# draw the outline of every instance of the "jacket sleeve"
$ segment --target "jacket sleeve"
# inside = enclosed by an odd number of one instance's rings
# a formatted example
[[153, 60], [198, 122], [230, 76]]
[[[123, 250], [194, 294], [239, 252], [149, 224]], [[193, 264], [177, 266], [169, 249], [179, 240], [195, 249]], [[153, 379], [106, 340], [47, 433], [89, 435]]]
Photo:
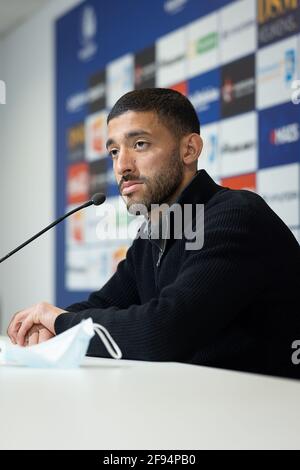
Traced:
[[[257, 251], [257, 238], [259, 230], [254, 227], [255, 215], [244, 207], [229, 208], [220, 211], [212, 211], [205, 225], [205, 237], [203, 249], [188, 252], [175, 281], [163, 288], [158, 296], [141, 305], [133, 304], [122, 306], [120, 302], [115, 306], [111, 306], [106, 302], [104, 308], [92, 307], [77, 313], [62, 314], [56, 318], [55, 329], [56, 333], [60, 333], [87, 318], [91, 317], [93, 321], [106, 327], [122, 351], [124, 359], [160, 361], [183, 361], [192, 353], [215, 338], [221, 330], [230, 324], [234, 319], [256, 296], [263, 283], [263, 268], [257, 269], [260, 255]], [[109, 357], [98, 337], [93, 337], [87, 354], [95, 356]], [[168, 252], [162, 262], [167, 263]], [[130, 296], [134, 301], [134, 295]]]
[[99, 309], [105, 309], [113, 306], [116, 309], [126, 309], [131, 305], [140, 303], [139, 295], [137, 291], [133, 258], [134, 244], [137, 242], [134, 242], [127, 252], [126, 258], [119, 263], [116, 271], [106, 284], [98, 291], [92, 292], [87, 301], [76, 303], [67, 307], [65, 310], [72, 313], [80, 312], [84, 310]]

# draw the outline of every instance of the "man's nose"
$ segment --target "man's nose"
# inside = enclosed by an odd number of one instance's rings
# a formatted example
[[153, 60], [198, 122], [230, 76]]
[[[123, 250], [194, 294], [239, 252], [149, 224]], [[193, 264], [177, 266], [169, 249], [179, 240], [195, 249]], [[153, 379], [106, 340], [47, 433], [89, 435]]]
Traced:
[[135, 172], [135, 159], [130, 149], [129, 149], [124, 148], [119, 150], [119, 153], [117, 161], [117, 166], [116, 170], [119, 175], [123, 175], [128, 172], [133, 173]]

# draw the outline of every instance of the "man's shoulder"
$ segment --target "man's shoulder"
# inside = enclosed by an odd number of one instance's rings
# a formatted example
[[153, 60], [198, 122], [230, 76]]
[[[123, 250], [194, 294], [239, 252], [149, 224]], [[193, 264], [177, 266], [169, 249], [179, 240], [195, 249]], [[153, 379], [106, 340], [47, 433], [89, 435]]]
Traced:
[[249, 190], [240, 190], [225, 188], [223, 188], [211, 198], [206, 205], [206, 212], [213, 211], [214, 213], [218, 212], [222, 213], [230, 211], [237, 212], [241, 210], [245, 217], [258, 216], [266, 212], [271, 211], [270, 207], [267, 204], [262, 197], [255, 193]]
[[281, 218], [280, 218], [260, 195], [248, 190], [234, 190], [226, 188], [221, 190], [210, 200], [205, 209], [206, 225], [209, 230], [213, 227], [225, 228], [231, 231], [232, 229], [243, 230], [251, 234], [253, 242], [256, 239], [262, 243], [267, 245], [280, 244], [291, 247], [294, 251], [299, 250], [299, 246], [291, 231]]

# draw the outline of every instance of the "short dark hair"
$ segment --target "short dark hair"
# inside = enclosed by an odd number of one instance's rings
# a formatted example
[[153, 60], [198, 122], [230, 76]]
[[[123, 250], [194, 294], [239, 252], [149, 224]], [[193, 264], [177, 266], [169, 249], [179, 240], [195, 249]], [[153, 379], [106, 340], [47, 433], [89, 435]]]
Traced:
[[163, 88], [144, 88], [146, 89], [135, 90], [124, 94], [115, 104], [108, 115], [107, 122], [129, 111], [144, 112], [152, 111], [156, 113], [163, 124], [177, 137], [182, 137], [190, 133], [196, 133], [200, 134], [200, 123], [196, 112], [190, 101], [183, 95], [175, 90]]

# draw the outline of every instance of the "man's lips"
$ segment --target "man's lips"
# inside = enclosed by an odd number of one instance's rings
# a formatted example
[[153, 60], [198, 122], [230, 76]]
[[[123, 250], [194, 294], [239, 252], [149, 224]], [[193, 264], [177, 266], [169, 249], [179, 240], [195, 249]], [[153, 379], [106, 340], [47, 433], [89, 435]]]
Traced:
[[139, 186], [140, 185], [144, 183], [140, 181], [126, 181], [128, 182], [124, 182], [121, 187], [121, 193], [124, 195], [131, 193], [137, 190]]

